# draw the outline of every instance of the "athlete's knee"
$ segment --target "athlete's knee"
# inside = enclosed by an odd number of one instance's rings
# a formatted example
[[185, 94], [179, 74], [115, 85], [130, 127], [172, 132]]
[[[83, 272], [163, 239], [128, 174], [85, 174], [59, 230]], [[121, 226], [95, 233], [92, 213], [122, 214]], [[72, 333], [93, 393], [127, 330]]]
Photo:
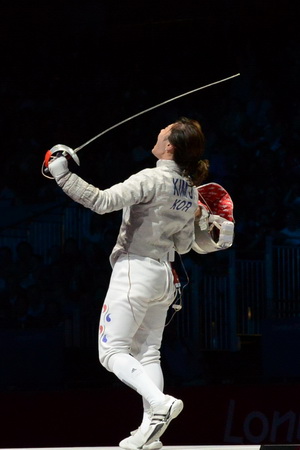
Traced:
[[129, 351], [126, 347], [125, 349], [121, 347], [112, 347], [114, 346], [107, 347], [103, 345], [102, 346], [100, 341], [98, 351], [100, 364], [107, 370], [111, 372], [113, 372], [113, 360], [114, 362], [116, 356], [119, 355], [125, 354], [129, 354]]

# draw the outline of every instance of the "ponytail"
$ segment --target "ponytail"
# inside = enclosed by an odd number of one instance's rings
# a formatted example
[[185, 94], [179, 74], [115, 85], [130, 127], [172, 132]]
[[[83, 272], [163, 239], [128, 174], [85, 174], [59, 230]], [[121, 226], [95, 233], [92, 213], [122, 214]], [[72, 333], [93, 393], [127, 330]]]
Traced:
[[202, 184], [206, 179], [208, 177], [209, 171], [209, 161], [206, 159], [202, 160], [200, 160], [195, 164], [191, 164], [191, 168], [187, 167], [187, 168], [183, 170], [183, 175], [191, 179], [193, 185], [198, 186]]
[[173, 145], [174, 149], [173, 159], [182, 171], [183, 175], [190, 179], [191, 183], [194, 185], [199, 185], [208, 177], [209, 161], [206, 159], [201, 159], [204, 152], [204, 147], [205, 139], [200, 125], [197, 121], [183, 117], [173, 124], [169, 138], [169, 142]]

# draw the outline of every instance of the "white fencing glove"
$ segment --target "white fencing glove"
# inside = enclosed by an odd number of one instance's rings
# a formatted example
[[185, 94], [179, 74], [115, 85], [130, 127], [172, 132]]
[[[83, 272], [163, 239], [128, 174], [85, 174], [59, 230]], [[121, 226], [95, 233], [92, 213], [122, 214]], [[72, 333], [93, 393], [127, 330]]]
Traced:
[[69, 173], [68, 163], [67, 159], [63, 156], [59, 156], [49, 160], [48, 167], [48, 168], [51, 174], [57, 182], [64, 176], [68, 173]]

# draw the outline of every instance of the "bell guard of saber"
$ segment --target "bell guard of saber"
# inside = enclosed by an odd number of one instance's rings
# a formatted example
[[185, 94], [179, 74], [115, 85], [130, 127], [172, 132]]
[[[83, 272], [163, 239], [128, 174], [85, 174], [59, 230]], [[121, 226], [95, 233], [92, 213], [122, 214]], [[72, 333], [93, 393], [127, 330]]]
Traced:
[[77, 148], [73, 149], [65, 145], [61, 144], [56, 145], [46, 152], [45, 158], [41, 169], [42, 175], [49, 179], [53, 179], [53, 177], [46, 174], [49, 172], [48, 168], [48, 164], [51, 157], [56, 156], [64, 156], [68, 158], [72, 158], [76, 163], [78, 165], [80, 165], [79, 159], [76, 153], [89, 144], [95, 140], [102, 136], [108, 132], [129, 121], [166, 104], [186, 96], [207, 88], [224, 82], [234, 78], [240, 75], [240, 73], [231, 76], [208, 84], [184, 93], [151, 107], [144, 110], [119, 122], [103, 131]]

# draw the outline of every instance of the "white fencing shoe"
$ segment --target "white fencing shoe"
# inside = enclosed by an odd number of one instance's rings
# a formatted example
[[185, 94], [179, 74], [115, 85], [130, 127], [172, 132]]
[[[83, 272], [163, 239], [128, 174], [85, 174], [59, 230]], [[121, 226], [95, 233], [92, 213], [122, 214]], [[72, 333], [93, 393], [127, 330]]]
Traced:
[[150, 423], [149, 430], [146, 434], [148, 437], [145, 443], [149, 444], [158, 439], [159, 439], [166, 430], [170, 423], [172, 419], [176, 418], [180, 413], [184, 406], [182, 401], [166, 394], [164, 402], [153, 408], [150, 414]]
[[[172, 419], [176, 418], [179, 415], [183, 408], [183, 402], [180, 400], [166, 394], [163, 402], [152, 409], [150, 413], [150, 423], [147, 429], [142, 432], [140, 428], [131, 436], [123, 440], [119, 443], [119, 447], [126, 450], [153, 450], [162, 447], [156, 447], [162, 444], [159, 440], [160, 436], [165, 432]], [[154, 445], [150, 447], [151, 443]]]

